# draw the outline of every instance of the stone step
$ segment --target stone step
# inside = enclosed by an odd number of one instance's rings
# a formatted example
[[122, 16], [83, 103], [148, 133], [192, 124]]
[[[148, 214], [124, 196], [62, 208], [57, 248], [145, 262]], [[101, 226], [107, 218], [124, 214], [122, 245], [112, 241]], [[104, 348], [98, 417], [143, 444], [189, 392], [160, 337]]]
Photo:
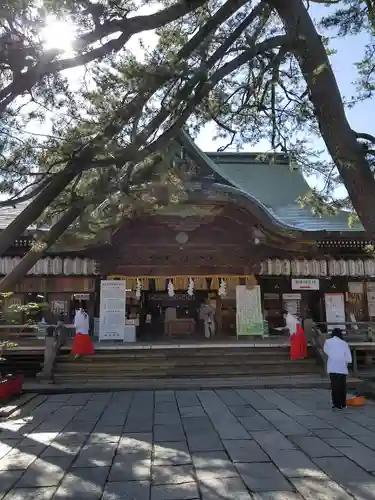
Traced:
[[[64, 359], [58, 358], [58, 366], [62, 368], [65, 367], [72, 369], [77, 366], [84, 366], [102, 370], [111, 369], [116, 365], [116, 369], [121, 369], [121, 367], [132, 367], [135, 369], [139, 369], [157, 366], [214, 366], [233, 365], [282, 364], [292, 364], [296, 363], [286, 356], [275, 358], [263, 356], [265, 357], [248, 356], [244, 357], [232, 357], [223, 356], [215, 358], [197, 358], [188, 356], [184, 358], [175, 358], [172, 356], [158, 360], [154, 358], [150, 359], [137, 358], [129, 359], [118, 358], [113, 360], [103, 359], [96, 356], [75, 360], [70, 356]], [[303, 362], [315, 362], [315, 358], [308, 358]]]
[[68, 377], [90, 379], [94, 379], [98, 378], [116, 380], [116, 379], [138, 377], [145, 374], [151, 378], [174, 377], [211, 376], [239, 376], [253, 374], [253, 375], [276, 374], [294, 374], [316, 373], [320, 370], [317, 364], [300, 362], [287, 367], [283, 364], [269, 365], [266, 366], [261, 364], [238, 366], [225, 365], [219, 368], [214, 366], [203, 366], [181, 367], [177, 366], [165, 367], [151, 367], [147, 370], [135, 370], [124, 368], [121, 370], [111, 370], [101, 371], [97, 370], [93, 366], [90, 370], [86, 367], [76, 367], [71, 370], [62, 370], [57, 366], [54, 376], [56, 380], [60, 378]]
[[59, 383], [72, 380], [91, 381], [104, 380], [108, 382], [119, 380], [129, 380], [142, 377], [162, 379], [201, 377], [233, 377], [271, 375], [318, 373], [321, 369], [317, 366], [315, 357], [292, 362], [289, 358], [289, 346], [271, 347], [234, 347], [229, 346], [220, 348], [211, 347], [205, 348], [178, 348], [138, 349], [104, 350], [100, 349], [91, 357], [74, 360], [70, 354], [65, 353], [58, 356], [54, 374], [55, 381]]

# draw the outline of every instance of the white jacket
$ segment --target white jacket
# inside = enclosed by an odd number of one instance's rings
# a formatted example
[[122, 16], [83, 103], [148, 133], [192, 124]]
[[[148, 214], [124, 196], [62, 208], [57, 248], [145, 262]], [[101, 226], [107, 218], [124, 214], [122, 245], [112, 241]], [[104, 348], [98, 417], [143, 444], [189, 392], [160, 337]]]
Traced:
[[89, 333], [89, 316], [84, 310], [80, 309], [76, 311], [74, 321], [74, 326], [76, 330], [76, 333], [87, 334]]
[[352, 357], [350, 349], [347, 343], [343, 340], [337, 337], [334, 337], [327, 339], [324, 345], [324, 352], [328, 355], [327, 370], [328, 374], [332, 373], [348, 375], [348, 366], [352, 361]]

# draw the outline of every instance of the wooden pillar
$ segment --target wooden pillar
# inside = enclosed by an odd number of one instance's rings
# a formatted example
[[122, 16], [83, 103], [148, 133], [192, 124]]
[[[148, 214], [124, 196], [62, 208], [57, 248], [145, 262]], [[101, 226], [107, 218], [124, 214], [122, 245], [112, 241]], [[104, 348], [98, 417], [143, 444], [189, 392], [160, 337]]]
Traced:
[[217, 296], [216, 301], [215, 317], [216, 327], [217, 336], [221, 338], [222, 332], [222, 300], [220, 296]]

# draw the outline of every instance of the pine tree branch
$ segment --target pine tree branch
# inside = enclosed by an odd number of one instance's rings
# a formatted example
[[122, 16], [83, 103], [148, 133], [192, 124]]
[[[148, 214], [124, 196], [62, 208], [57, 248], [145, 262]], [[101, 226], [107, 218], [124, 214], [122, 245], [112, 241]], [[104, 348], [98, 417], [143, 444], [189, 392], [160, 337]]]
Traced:
[[83, 65], [121, 49], [134, 34], [159, 28], [195, 10], [208, 0], [180, 0], [179, 2], [156, 13], [146, 16], [136, 16], [107, 22], [90, 33], [84, 35], [77, 40], [76, 45], [93, 44], [114, 33], [121, 32], [119, 37], [87, 52], [69, 59], [55, 60], [57, 54], [55, 50], [45, 53], [43, 58], [35, 65], [24, 72], [15, 75], [13, 81], [0, 91], [0, 115], [5, 112], [8, 105], [25, 92], [29, 90], [45, 76], [51, 74]]

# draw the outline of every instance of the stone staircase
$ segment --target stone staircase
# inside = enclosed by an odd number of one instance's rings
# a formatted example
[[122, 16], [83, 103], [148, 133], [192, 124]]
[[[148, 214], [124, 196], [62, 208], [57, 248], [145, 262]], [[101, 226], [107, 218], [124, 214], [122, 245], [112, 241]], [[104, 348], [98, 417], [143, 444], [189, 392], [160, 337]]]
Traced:
[[229, 378], [304, 375], [321, 373], [321, 369], [318, 365], [311, 348], [309, 358], [301, 361], [290, 361], [289, 356], [289, 348], [285, 346], [273, 347], [255, 347], [231, 346], [221, 347], [164, 347], [141, 349], [135, 349], [125, 348], [116, 350], [103, 348], [98, 349], [93, 357], [74, 360], [67, 349], [63, 349], [57, 358], [54, 373], [55, 382], [59, 384], [80, 383], [104, 383], [134, 381], [140, 379], [169, 380], [197, 378]]
[[36, 374], [40, 372], [44, 357], [44, 347], [38, 349], [18, 347], [14, 349], [8, 349], [4, 355], [4, 359], [0, 362], [0, 370], [3, 375], [9, 374], [18, 375], [23, 375], [25, 378], [30, 379], [35, 378]]

